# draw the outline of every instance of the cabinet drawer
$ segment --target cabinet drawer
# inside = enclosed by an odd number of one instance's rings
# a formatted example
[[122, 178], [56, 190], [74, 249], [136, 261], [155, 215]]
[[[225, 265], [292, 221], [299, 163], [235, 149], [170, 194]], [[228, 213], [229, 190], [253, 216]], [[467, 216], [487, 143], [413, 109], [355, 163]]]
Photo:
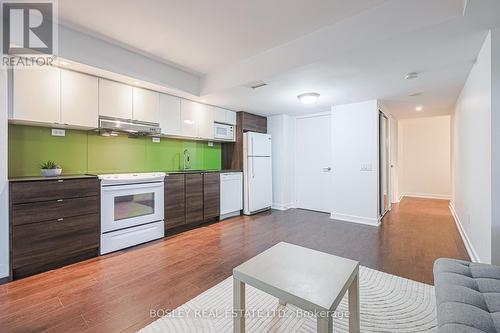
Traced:
[[14, 269], [31, 265], [35, 267], [46, 267], [53, 263], [60, 262], [94, 248], [98, 248], [100, 239], [99, 222], [99, 214], [92, 214], [83, 216], [68, 218], [61, 221], [54, 220], [40, 223], [28, 224], [13, 227], [12, 236], [12, 265]]
[[31, 202], [49, 201], [61, 199], [76, 198], [92, 196], [99, 196], [99, 183], [98, 179], [73, 179], [65, 180], [50, 180], [27, 182], [19, 182], [11, 184], [11, 196], [12, 204], [26, 203]]
[[39, 222], [84, 215], [99, 213], [99, 207], [98, 196], [93, 197], [88, 197], [72, 199], [61, 199], [44, 202], [36, 202], [13, 205], [12, 210], [12, 222], [13, 226]]

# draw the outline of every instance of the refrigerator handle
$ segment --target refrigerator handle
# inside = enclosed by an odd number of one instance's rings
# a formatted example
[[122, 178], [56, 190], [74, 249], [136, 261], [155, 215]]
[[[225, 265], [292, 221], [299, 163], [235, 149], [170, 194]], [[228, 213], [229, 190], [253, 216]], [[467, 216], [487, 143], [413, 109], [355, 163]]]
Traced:
[[252, 161], [252, 178], [255, 178], [255, 172], [254, 161]]

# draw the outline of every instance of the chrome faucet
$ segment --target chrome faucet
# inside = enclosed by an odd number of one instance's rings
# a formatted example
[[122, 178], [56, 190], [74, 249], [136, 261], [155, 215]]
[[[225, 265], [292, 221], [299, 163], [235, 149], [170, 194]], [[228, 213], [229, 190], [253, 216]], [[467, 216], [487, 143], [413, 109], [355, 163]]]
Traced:
[[184, 152], [184, 163], [183, 167], [185, 171], [186, 170], [190, 169], [190, 155], [188, 149], [185, 149]]

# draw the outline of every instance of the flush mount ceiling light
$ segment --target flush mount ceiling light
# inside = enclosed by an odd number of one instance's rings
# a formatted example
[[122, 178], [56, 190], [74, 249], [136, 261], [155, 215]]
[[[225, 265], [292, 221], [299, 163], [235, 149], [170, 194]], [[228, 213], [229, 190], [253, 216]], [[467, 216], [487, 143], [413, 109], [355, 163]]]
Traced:
[[422, 106], [418, 106], [414, 109], [418, 112], [419, 112], [423, 111], [423, 107]]
[[406, 81], [407, 80], [414, 79], [418, 78], [418, 73], [416, 72], [409, 72], [411, 73], [407, 73], [405, 76]]
[[321, 94], [315, 93], [304, 93], [297, 96], [297, 97], [300, 101], [303, 104], [307, 105], [316, 103], [320, 95]]

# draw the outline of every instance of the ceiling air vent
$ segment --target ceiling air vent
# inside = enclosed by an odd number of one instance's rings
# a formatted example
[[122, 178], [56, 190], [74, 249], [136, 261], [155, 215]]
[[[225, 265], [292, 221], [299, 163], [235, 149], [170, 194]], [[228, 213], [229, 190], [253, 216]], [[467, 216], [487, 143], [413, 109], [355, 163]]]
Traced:
[[259, 81], [254, 81], [249, 83], [245, 85], [244, 86], [248, 88], [255, 89], [260, 88], [267, 85], [268, 84], [263, 81]]

